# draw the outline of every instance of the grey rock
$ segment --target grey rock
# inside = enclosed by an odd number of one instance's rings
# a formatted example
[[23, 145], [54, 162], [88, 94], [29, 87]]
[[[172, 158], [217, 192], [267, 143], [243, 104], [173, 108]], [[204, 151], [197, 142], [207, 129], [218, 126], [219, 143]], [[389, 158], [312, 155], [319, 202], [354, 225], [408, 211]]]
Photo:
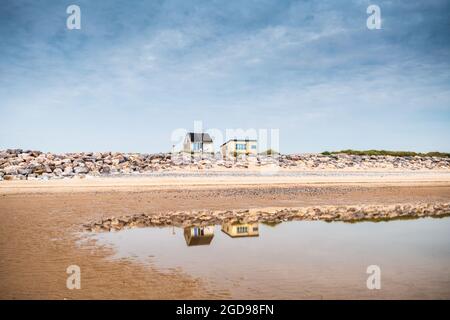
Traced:
[[87, 167], [79, 166], [80, 167], [75, 167], [74, 169], [74, 173], [77, 174], [84, 174], [89, 173], [89, 169]]

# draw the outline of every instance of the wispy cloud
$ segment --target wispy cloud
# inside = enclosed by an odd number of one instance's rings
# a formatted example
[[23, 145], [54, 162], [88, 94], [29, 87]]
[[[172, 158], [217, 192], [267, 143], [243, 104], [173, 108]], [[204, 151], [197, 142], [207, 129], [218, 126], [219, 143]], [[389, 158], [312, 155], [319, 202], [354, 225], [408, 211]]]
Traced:
[[0, 148], [20, 146], [55, 151], [79, 149], [158, 151], [170, 148], [170, 131], [179, 127], [191, 128], [194, 119], [202, 119], [206, 125], [221, 128], [279, 128], [284, 152], [319, 151], [326, 148], [371, 147], [449, 150], [450, 90], [450, 43], [448, 39], [450, 6], [447, 1], [379, 1], [383, 20], [382, 30], [369, 31], [366, 27], [368, 1], [349, 1], [344, 4], [333, 1], [212, 1], [136, 1], [131, 5], [123, 1], [97, 2], [78, 1], [82, 11], [82, 30], [65, 30], [65, 5], [49, 1], [18, 1], [7, 1], [0, 14], [0, 37], [4, 40], [0, 50], [0, 112], [7, 120], [0, 127]]

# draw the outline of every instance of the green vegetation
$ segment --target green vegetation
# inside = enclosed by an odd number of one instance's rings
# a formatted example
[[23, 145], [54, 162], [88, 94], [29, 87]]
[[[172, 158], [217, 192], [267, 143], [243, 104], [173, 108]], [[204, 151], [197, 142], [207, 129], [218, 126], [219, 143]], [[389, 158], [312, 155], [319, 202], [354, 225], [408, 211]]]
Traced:
[[[371, 222], [375, 223], [386, 222], [402, 220], [416, 220], [425, 218], [438, 219], [446, 218], [450, 217], [450, 213], [442, 213], [442, 214], [419, 217], [421, 216], [409, 216], [411, 215], [404, 216], [400, 216], [392, 218], [385, 217], [383, 218], [368, 218], [349, 220], [342, 220], [342, 222], [351, 224], [355, 224], [363, 222]], [[335, 222], [331, 220], [329, 221], [325, 221], [328, 222]]]
[[262, 155], [277, 155], [280, 153], [272, 149], [269, 149], [265, 151], [260, 153]]
[[274, 227], [278, 225], [283, 221], [279, 220], [277, 221], [261, 221], [261, 223], [270, 227]]
[[330, 152], [328, 151], [322, 152], [322, 155], [342, 154], [355, 155], [362, 155], [373, 156], [371, 155], [380, 156], [378, 155], [385, 156], [396, 156], [400, 157], [413, 156], [420, 156], [443, 157], [450, 157], [450, 153], [437, 152], [419, 153], [408, 151], [399, 151], [377, 150], [358, 150], [346, 149], [348, 150], [334, 151]]

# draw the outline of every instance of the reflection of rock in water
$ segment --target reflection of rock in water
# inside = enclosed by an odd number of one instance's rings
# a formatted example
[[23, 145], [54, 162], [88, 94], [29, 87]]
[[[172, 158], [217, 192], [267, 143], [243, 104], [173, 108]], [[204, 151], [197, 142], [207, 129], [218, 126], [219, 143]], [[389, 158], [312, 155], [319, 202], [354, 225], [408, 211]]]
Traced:
[[196, 226], [192, 227], [188, 227], [184, 228], [184, 235], [186, 242], [187, 246], [205, 245], [209, 245], [211, 242], [214, 236], [214, 227], [212, 226], [207, 226], [201, 227]]
[[229, 235], [231, 237], [248, 237], [255, 236], [255, 237], [259, 236], [259, 226], [257, 222], [226, 222], [222, 224], [222, 231]]
[[155, 226], [202, 226], [226, 223], [230, 221], [246, 223], [260, 222], [273, 226], [284, 221], [301, 220], [310, 221], [314, 220], [355, 222], [368, 220], [373, 221], [378, 221], [427, 217], [443, 217], [450, 216], [450, 202], [439, 203], [433, 202], [431, 203], [409, 203], [378, 205], [365, 204], [361, 205], [331, 206], [333, 205], [290, 208], [258, 208], [251, 210], [202, 211], [183, 212], [168, 212], [157, 214], [138, 214], [129, 216], [111, 217], [88, 223], [83, 225], [85, 230], [94, 232], [113, 231], [129, 228]]
[[281, 224], [282, 221], [278, 219], [274, 220], [268, 221], [265, 221], [261, 222], [261, 223], [270, 227], [274, 227], [280, 224]]

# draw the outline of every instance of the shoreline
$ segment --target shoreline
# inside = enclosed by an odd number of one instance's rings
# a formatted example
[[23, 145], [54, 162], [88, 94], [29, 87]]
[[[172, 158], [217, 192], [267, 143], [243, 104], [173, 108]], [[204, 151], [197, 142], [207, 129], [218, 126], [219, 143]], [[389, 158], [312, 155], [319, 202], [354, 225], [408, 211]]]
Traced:
[[189, 171], [187, 176], [180, 176], [178, 172], [167, 173], [163, 176], [159, 175], [155, 176], [117, 176], [43, 180], [24, 180], [0, 181], [0, 194], [53, 193], [76, 192], [112, 192], [116, 191], [127, 192], [141, 192], [153, 190], [180, 189], [192, 189], [205, 188], [209, 189], [222, 188], [249, 188], [272, 187], [307, 186], [402, 186], [450, 186], [450, 171], [434, 172], [407, 172], [403, 171], [393, 174], [388, 172], [372, 171], [358, 172], [340, 171], [316, 172], [306, 175], [299, 173], [295, 175], [244, 175], [240, 172], [235, 171], [231, 174], [223, 175], [193, 174]]

